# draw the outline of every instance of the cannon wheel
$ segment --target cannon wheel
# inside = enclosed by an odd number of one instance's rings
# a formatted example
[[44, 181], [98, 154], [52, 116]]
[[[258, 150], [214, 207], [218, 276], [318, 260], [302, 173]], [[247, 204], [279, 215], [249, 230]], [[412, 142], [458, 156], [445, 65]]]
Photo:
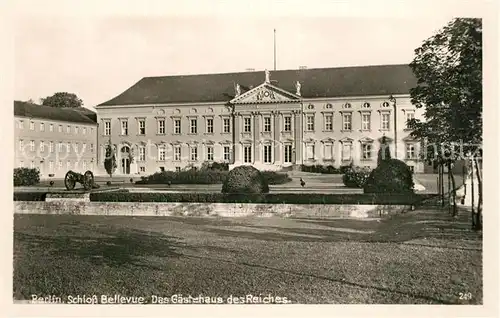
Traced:
[[65, 186], [67, 190], [73, 190], [75, 186], [76, 182], [74, 178], [73, 173], [72, 171], [68, 171], [65, 176], [64, 180]]
[[91, 190], [93, 186], [94, 182], [94, 178], [93, 173], [89, 170], [85, 172], [85, 173], [83, 176], [83, 185], [85, 190]]

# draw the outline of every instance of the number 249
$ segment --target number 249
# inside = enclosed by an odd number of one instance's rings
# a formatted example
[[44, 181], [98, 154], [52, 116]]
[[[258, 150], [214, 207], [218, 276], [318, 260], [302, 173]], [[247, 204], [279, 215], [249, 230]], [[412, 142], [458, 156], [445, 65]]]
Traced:
[[465, 293], [459, 293], [459, 299], [462, 300], [471, 300], [473, 298], [471, 293], [469, 292]]

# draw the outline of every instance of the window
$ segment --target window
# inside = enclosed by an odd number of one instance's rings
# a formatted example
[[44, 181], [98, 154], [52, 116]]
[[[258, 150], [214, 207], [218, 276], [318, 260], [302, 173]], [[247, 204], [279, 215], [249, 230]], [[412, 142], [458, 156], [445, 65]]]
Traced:
[[207, 146], [207, 160], [209, 161], [213, 161], [214, 159], [214, 150], [213, 146]]
[[158, 155], [159, 161], [165, 161], [165, 148], [164, 146], [160, 146], [158, 149]]
[[146, 170], [144, 166], [142, 166], [139, 168], [141, 173], [144, 173]]
[[415, 159], [416, 157], [415, 145], [413, 144], [406, 144], [406, 159]]
[[35, 167], [35, 162], [33, 161], [31, 161], [30, 166], [31, 169], [34, 169]]
[[352, 130], [352, 114], [350, 113], [344, 113], [343, 116], [343, 130], [348, 131]]
[[250, 145], [245, 145], [244, 148], [244, 163], [251, 163], [252, 161], [252, 149]]
[[60, 125], [58, 127], [58, 132], [61, 133], [62, 133], [63, 129], [63, 127], [64, 126]]
[[19, 167], [22, 168], [24, 167], [24, 161], [20, 161], [19, 163]]
[[363, 113], [362, 116], [362, 130], [370, 130], [371, 128], [371, 114], [369, 113]]
[[66, 150], [69, 154], [71, 151], [71, 143], [69, 142], [67, 142], [66, 146]]
[[[106, 121], [105, 123], [104, 130], [104, 135], [108, 136], [111, 135], [111, 123], [110, 121]], [[69, 125], [68, 128], [69, 130]]]
[[30, 142], [30, 151], [35, 151], [35, 142], [36, 141], [32, 140]]
[[228, 146], [224, 146], [223, 151], [223, 156], [225, 157], [223, 157], [225, 161], [229, 161], [230, 159], [230, 147]]
[[87, 170], [87, 162], [84, 160], [82, 163], [82, 168], [83, 170]]
[[24, 129], [24, 122], [25, 121], [21, 120], [19, 122], [19, 127], [20, 129]]
[[250, 117], [246, 117], [245, 119], [244, 117], [244, 132], [246, 133], [250, 133], [251, 131], [251, 119]]
[[196, 146], [191, 146], [190, 151], [190, 160], [193, 161], [197, 161], [198, 159], [198, 150]]
[[139, 129], [138, 134], [141, 135], [145, 135], [146, 132], [145, 121], [146, 120], [142, 119], [138, 121], [138, 125]]
[[182, 171], [181, 170], [181, 167], [175, 167], [175, 171], [178, 172]]
[[211, 134], [213, 133], [213, 118], [207, 118], [206, 121], [206, 133]]
[[21, 151], [25, 150], [23, 149], [24, 147], [24, 141], [23, 140], [19, 140], [19, 150]]
[[306, 146], [306, 158], [309, 160], [314, 160], [315, 158], [315, 146], [312, 144], [310, 144]]
[[306, 130], [309, 131], [314, 131], [314, 115], [308, 115], [306, 121], [307, 125], [306, 126]]
[[62, 152], [63, 144], [64, 143], [60, 142], [59, 141], [57, 151], [60, 152]]
[[409, 128], [409, 122], [415, 118], [415, 116], [414, 112], [407, 112], [406, 115], [406, 127]]
[[40, 123], [40, 131], [45, 131], [45, 127], [44, 123]]
[[363, 143], [362, 146], [362, 159], [364, 160], [368, 160], [372, 159], [372, 144], [370, 143]]
[[49, 161], [49, 172], [52, 173], [53, 173], [54, 169], [54, 161]]
[[58, 170], [62, 170], [63, 164], [61, 160], [59, 160], [58, 165]]
[[66, 170], [70, 170], [71, 168], [71, 162], [69, 159], [66, 164]]
[[342, 146], [342, 160], [345, 161], [350, 161], [352, 158], [351, 154], [352, 150], [352, 145], [349, 141], [348, 143], [343, 143]]
[[78, 153], [79, 149], [78, 151], [79, 147], [79, 144], [77, 143], [75, 143], [74, 148], [75, 149], [75, 153]]
[[177, 134], [181, 134], [181, 120], [179, 119], [175, 119], [174, 122], [174, 133]]
[[49, 150], [51, 153], [54, 152], [54, 142], [52, 141], [50, 141], [49, 146]]
[[272, 161], [271, 157], [272, 159], [271, 145], [264, 145], [263, 148], [264, 159], [264, 163], [271, 163]]
[[174, 148], [174, 161], [180, 161], [181, 159], [181, 147], [178, 145], [177, 144]]
[[157, 125], [158, 125], [157, 133], [161, 135], [165, 134], [165, 119], [158, 119]]
[[82, 134], [84, 134], [85, 135], [87, 131], [85, 126], [84, 128], [83, 126], [82, 130]]
[[292, 120], [291, 116], [285, 116], [284, 119], [284, 131], [289, 132], [291, 131], [291, 118]]
[[74, 165], [74, 169], [77, 170], [78, 170], [79, 164], [78, 166], [78, 161], [75, 161]]
[[146, 161], [146, 148], [144, 146], [140, 146], [142, 147], [139, 147], [139, 161]]
[[30, 121], [30, 130], [35, 130], [35, 123], [32, 121]]
[[390, 114], [388, 113], [383, 113], [381, 118], [382, 120], [381, 125], [381, 129], [384, 130], [389, 130], [390, 124]]
[[45, 151], [45, 146], [44, 141], [40, 141], [40, 151], [43, 152]]
[[128, 135], [128, 120], [124, 119], [125, 120], [121, 120], [121, 135], [126, 135], [124, 136]]
[[324, 144], [324, 159], [327, 160], [332, 160], [333, 158], [333, 144], [329, 143], [325, 143], [327, 144]]
[[333, 129], [333, 116], [330, 114], [326, 115], [325, 116], [325, 128], [324, 126], [325, 131], [332, 131]]
[[90, 152], [93, 153], [94, 151], [94, 145], [92, 142], [90, 145]]
[[291, 163], [292, 161], [292, 145], [285, 145], [284, 148], [284, 162], [287, 163]]
[[197, 134], [197, 119], [191, 119], [190, 122], [190, 133], [193, 134]]
[[228, 118], [224, 118], [223, 121], [223, 132], [225, 133], [229, 133], [231, 132], [230, 127], [230, 119]]
[[414, 166], [412, 165], [410, 165], [408, 166], [411, 172], [414, 173]]
[[83, 143], [82, 146], [82, 152], [85, 152], [86, 148], [86, 143]]
[[79, 132], [79, 127], [77, 126], [75, 126], [74, 129], [75, 134], [78, 134]]
[[271, 132], [271, 118], [269, 117], [264, 117], [264, 132]]

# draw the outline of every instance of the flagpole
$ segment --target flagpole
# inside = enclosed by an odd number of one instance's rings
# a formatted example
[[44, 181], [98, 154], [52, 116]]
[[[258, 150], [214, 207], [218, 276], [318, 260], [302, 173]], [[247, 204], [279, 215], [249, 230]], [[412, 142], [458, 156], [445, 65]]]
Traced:
[[274, 29], [274, 69], [276, 72], [276, 29]]

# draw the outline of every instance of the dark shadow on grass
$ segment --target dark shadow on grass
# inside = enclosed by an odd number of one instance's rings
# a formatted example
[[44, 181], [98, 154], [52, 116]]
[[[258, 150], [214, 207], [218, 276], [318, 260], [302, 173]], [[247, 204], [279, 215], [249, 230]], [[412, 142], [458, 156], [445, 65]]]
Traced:
[[190, 255], [182, 255], [185, 257], [196, 258], [204, 260], [214, 260], [228, 263], [236, 265], [241, 265], [264, 269], [266, 270], [275, 271], [286, 274], [325, 280], [341, 284], [359, 288], [368, 289], [372, 289], [384, 292], [392, 293], [414, 298], [421, 299], [434, 303], [443, 304], [455, 304], [443, 299], [436, 298], [429, 296], [417, 294], [416, 293], [400, 291], [382, 287], [376, 286], [367, 285], [348, 281], [344, 279], [337, 279], [321, 275], [312, 274], [306, 273], [302, 273], [297, 271], [289, 270], [256, 264], [252, 264], [247, 262], [239, 262], [223, 259], [210, 257]]
[[112, 229], [108, 228], [99, 230], [104, 236], [95, 235], [81, 236], [62, 235], [60, 236], [47, 236], [17, 232], [14, 233], [14, 240], [16, 244], [22, 244], [35, 253], [39, 252], [48, 253], [54, 257], [78, 257], [83, 260], [90, 262], [96, 265], [105, 265], [113, 267], [117, 267], [129, 265], [136, 266], [149, 266], [141, 261], [141, 257], [148, 257], [177, 258], [181, 255], [176, 252], [176, 248], [182, 247], [177, 238], [153, 232], [149, 232], [130, 229]]

